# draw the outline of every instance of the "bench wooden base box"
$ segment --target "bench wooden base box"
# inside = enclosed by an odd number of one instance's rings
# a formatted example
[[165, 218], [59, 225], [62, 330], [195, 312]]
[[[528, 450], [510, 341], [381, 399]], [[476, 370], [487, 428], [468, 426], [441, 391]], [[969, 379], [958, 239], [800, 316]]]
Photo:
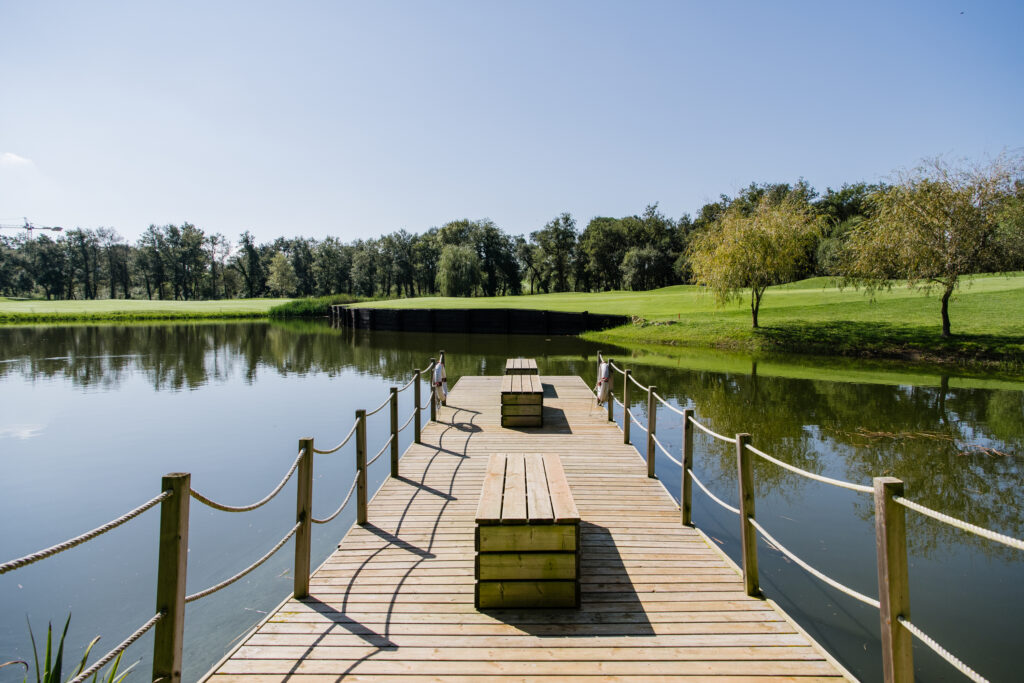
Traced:
[[536, 359], [518, 358], [511, 358], [506, 360], [505, 374], [528, 374], [535, 375], [539, 374]]
[[501, 400], [501, 427], [521, 427], [526, 426], [539, 427], [543, 426], [543, 389], [539, 375], [529, 375], [509, 374], [502, 377]]
[[579, 569], [580, 528], [579, 515], [570, 493], [558, 456], [549, 454], [495, 454], [490, 458], [476, 518], [475, 604], [478, 609], [540, 607], [578, 608], [580, 602]]

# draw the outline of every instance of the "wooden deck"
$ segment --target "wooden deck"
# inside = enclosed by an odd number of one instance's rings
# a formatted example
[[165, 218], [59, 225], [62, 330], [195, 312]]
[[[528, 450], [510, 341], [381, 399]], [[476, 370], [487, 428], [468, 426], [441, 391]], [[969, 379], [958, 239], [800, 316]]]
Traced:
[[[695, 530], [680, 526], [678, 506], [657, 480], [647, 478], [645, 462], [605, 415], [579, 377], [544, 377], [544, 428], [500, 428], [500, 377], [462, 377], [437, 415], [440, 421], [425, 426], [421, 445], [411, 445], [401, 460], [402, 479], [389, 479], [369, 505], [369, 526], [352, 528], [336, 551], [312, 577], [309, 599], [287, 601], [209, 675], [213, 683], [400, 681], [568, 680], [663, 681], [715, 677], [716, 681], [842, 679], [845, 674], [771, 603], [747, 597], [735, 568]], [[474, 607], [474, 516], [489, 455], [496, 452], [543, 452], [559, 454], [582, 520], [581, 609], [477, 611]]]

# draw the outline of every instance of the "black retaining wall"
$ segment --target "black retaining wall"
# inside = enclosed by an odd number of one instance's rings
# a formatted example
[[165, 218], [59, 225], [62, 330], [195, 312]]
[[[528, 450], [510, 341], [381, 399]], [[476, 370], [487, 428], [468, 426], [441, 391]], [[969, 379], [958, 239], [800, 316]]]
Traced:
[[359, 329], [420, 332], [571, 335], [592, 330], [600, 330], [627, 324], [629, 320], [628, 316], [521, 309], [429, 309], [353, 308], [343, 305], [331, 306], [330, 315], [332, 324]]

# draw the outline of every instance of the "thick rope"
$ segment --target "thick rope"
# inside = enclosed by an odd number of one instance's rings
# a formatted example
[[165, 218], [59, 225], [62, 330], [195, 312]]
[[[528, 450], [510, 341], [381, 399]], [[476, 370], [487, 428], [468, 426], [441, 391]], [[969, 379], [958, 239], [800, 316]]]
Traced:
[[754, 519], [749, 519], [750, 523], [761, 533], [764, 538], [783, 554], [812, 575], [841, 592], [855, 599], [876, 609], [881, 608], [878, 600], [871, 598], [852, 589], [834, 580], [805, 562], [780, 543], [770, 534]]
[[735, 444], [736, 442], [736, 438], [730, 438], [715, 432], [706, 427], [694, 418], [690, 418], [690, 422], [695, 425], [698, 429], [715, 438], [725, 442]]
[[898, 622], [923, 643], [963, 674], [977, 683], [988, 683], [988, 679], [983, 677], [945, 649], [934, 640], [901, 615], [896, 617]]
[[659, 401], [666, 407], [681, 416], [685, 415], [682, 410], [674, 406], [667, 401], [655, 392], [654, 394], [655, 398]]
[[693, 482], [697, 484], [700, 489], [714, 501], [724, 508], [736, 514], [740, 514], [740, 510], [726, 503], [713, 494], [696, 476], [691, 469], [687, 470]]
[[624, 404], [616, 397], [612, 394], [612, 398], [614, 402], [620, 406], [620, 407], [625, 408]]
[[407, 389], [415, 383], [419, 376], [418, 374], [414, 374], [412, 378], [405, 385], [398, 389], [398, 394]]
[[120, 644], [102, 658], [73, 678], [67, 683], [82, 683], [91, 676], [123, 652], [146, 633], [162, 619], [166, 616], [166, 612], [161, 611], [156, 614]]
[[302, 451], [300, 450], [298, 455], [290, 468], [284, 477], [276, 487], [266, 496], [262, 499], [252, 504], [244, 506], [231, 506], [218, 503], [197, 492], [195, 489], [190, 488], [190, 493], [193, 498], [210, 507], [219, 510], [229, 512], [244, 512], [253, 510], [263, 506], [275, 497], [284, 487], [296, 470], [302, 457]]
[[779, 460], [748, 444], [747, 443], [746, 448], [753, 453], [776, 465], [805, 477], [811, 479], [835, 486], [865, 493], [873, 493], [874, 489], [870, 486], [856, 484], [819, 475], [797, 467]]
[[366, 463], [366, 467], [368, 467], [374, 463], [389, 447], [394, 438], [392, 434], [385, 443], [381, 450], [372, 458]]
[[349, 491], [340, 506], [336, 510], [335, 512], [328, 517], [323, 519], [319, 519], [315, 517], [310, 518], [312, 522], [318, 524], [325, 524], [330, 522], [338, 516], [349, 502], [358, 482], [358, 476], [353, 481]]
[[625, 375], [625, 370], [620, 368], [613, 363], [611, 361], [609, 364], [613, 369], [617, 371], [621, 374]]
[[632, 411], [627, 411], [629, 415], [631, 421], [639, 428], [647, 434], [648, 430], [636, 417], [633, 416]]
[[165, 491], [151, 500], [119, 517], [95, 529], [51, 547], [14, 560], [3, 563], [0, 567], [0, 575], [34, 563], [79, 545], [99, 536], [133, 519], [174, 494], [170, 491]]
[[414, 410], [406, 421], [404, 425], [398, 429], [399, 434], [400, 433], [409, 426], [416, 415], [416, 411]]
[[390, 404], [391, 400], [389, 396], [382, 404], [373, 410], [366, 413], [367, 417], [371, 416], [377, 413]]
[[642, 385], [630, 372], [629, 378], [635, 385], [643, 391], [648, 392], [650, 389], [650, 387]]
[[277, 552], [297, 531], [300, 527], [302, 523], [296, 523], [294, 527], [266, 554], [261, 558], [251, 565], [237, 574], [209, 588], [194, 594], [190, 595], [185, 598], [186, 603], [193, 602], [216, 592], [228, 586], [242, 578], [265, 562]]
[[431, 386], [429, 391], [427, 397], [426, 403], [419, 407], [421, 411], [426, 410], [429, 408], [432, 399], [434, 394], [434, 390], [432, 386]]
[[1020, 550], [1024, 550], [1024, 541], [977, 526], [936, 511], [899, 496], [894, 496], [893, 501], [919, 513], [960, 529]]
[[678, 466], [682, 467], [682, 462], [674, 457], [669, 452], [661, 443], [655, 435], [652, 435], [652, 439], [656, 445], [661, 451], [665, 456]]
[[319, 454], [330, 454], [336, 452], [345, 446], [355, 432], [360, 421], [356, 420], [349, 432], [339, 444], [332, 449], [324, 450], [313, 449], [313, 452]]

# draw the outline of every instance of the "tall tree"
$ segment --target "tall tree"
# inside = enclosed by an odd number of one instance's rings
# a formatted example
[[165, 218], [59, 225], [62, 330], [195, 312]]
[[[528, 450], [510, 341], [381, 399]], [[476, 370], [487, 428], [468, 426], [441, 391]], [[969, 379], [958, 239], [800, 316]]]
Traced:
[[760, 303], [767, 287], [792, 281], [802, 269], [807, 258], [808, 249], [821, 230], [821, 219], [799, 195], [789, 195], [780, 200], [767, 196], [762, 197], [751, 212], [743, 205], [732, 206], [712, 225], [695, 236], [690, 246], [689, 255], [695, 281], [710, 288], [721, 304], [738, 299], [749, 289], [753, 328], [757, 328]]
[[575, 221], [569, 213], [564, 213], [545, 225], [543, 229], [531, 233], [531, 239], [542, 249], [543, 261], [541, 268], [541, 278], [545, 291], [565, 292], [570, 290], [571, 267], [578, 238]]
[[480, 260], [475, 250], [465, 245], [447, 245], [442, 249], [441, 257], [438, 264], [437, 281], [438, 288], [444, 296], [471, 296], [481, 280], [481, 269]]
[[872, 193], [868, 199], [872, 215], [850, 234], [844, 274], [871, 290], [892, 286], [896, 280], [904, 279], [909, 287], [927, 291], [938, 289], [941, 293], [941, 335], [950, 337], [949, 300], [965, 274], [1005, 270], [1014, 266], [1024, 228], [1018, 221], [1008, 219], [1007, 207], [1011, 205], [1024, 183], [1024, 159], [1003, 154], [989, 162], [955, 167], [940, 158], [928, 160], [913, 170], [900, 174], [895, 184]]

